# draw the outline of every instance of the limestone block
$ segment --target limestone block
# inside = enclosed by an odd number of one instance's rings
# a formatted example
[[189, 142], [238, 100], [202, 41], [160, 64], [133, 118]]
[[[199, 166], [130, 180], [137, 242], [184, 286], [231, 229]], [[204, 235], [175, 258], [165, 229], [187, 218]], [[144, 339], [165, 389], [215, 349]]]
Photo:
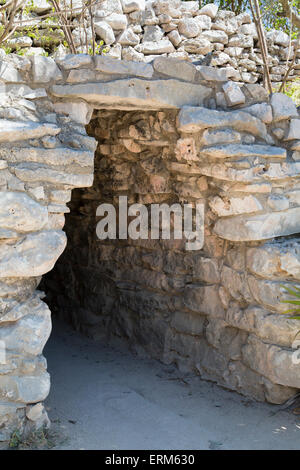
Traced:
[[182, 37], [180, 35], [177, 30], [172, 30], [174, 31], [169, 32], [169, 34], [167, 35], [169, 39], [176, 49], [179, 46], [182, 41]]
[[121, 31], [126, 29], [128, 24], [128, 20], [126, 15], [117, 13], [112, 13], [112, 14], [106, 17], [105, 16], [105, 21], [109, 24], [114, 31]]
[[6, 192], [0, 191], [0, 224], [1, 228], [13, 230], [20, 232], [24, 232], [37, 231], [43, 229], [47, 222], [48, 221], [47, 208], [41, 205], [28, 196], [26, 193], [16, 192]]
[[202, 136], [201, 143], [202, 144], [206, 146], [214, 145], [219, 144], [224, 144], [239, 143], [241, 140], [241, 135], [237, 132], [230, 129], [226, 129], [228, 130], [205, 130]]
[[200, 15], [207, 15], [211, 18], [214, 19], [216, 16], [218, 11], [218, 7], [215, 3], [211, 3], [202, 7], [199, 12]]
[[213, 48], [213, 47], [209, 39], [206, 38], [201, 36], [201, 37], [190, 39], [185, 39], [181, 44], [184, 49], [187, 53], [196, 54], [201, 54], [205, 55], [211, 52]]
[[206, 129], [213, 128], [220, 128], [229, 127], [241, 132], [249, 132], [255, 135], [265, 138], [267, 133], [265, 125], [261, 121], [247, 113], [240, 111], [227, 112], [212, 110], [201, 107], [192, 107], [186, 106], [179, 112], [178, 121], [178, 129], [182, 132], [192, 133], [199, 132]]
[[45, 371], [42, 375], [36, 376], [0, 376], [0, 393], [1, 401], [9, 401], [25, 403], [36, 403], [45, 400], [49, 393], [50, 387], [50, 375]]
[[272, 146], [264, 145], [252, 145], [234, 144], [229, 145], [220, 145], [212, 147], [202, 149], [201, 153], [206, 156], [213, 158], [223, 158], [254, 157], [282, 159], [286, 159], [286, 151], [284, 148]]
[[158, 41], [152, 42], [151, 41], [145, 42], [137, 46], [136, 49], [137, 51], [142, 53], [145, 55], [155, 55], [174, 52], [175, 50], [174, 46], [168, 38], [165, 38]]
[[272, 107], [266, 103], [258, 103], [242, 109], [244, 110], [244, 111], [249, 113], [254, 116], [263, 121], [264, 123], [269, 124], [271, 123], [273, 118], [272, 111]]
[[277, 122], [283, 120], [289, 119], [294, 117], [298, 117], [298, 114], [296, 106], [292, 99], [286, 95], [282, 93], [274, 93], [271, 97], [271, 104], [273, 111], [273, 118], [274, 122]]
[[87, 103], [83, 101], [76, 102], [58, 102], [54, 104], [54, 108], [57, 114], [65, 114], [69, 116], [73, 121], [83, 125], [87, 125], [90, 121], [92, 114], [93, 110], [91, 106]]
[[219, 296], [218, 289], [217, 285], [206, 286], [200, 285], [192, 284], [186, 286], [184, 290], [184, 303], [186, 307], [200, 314], [209, 315], [215, 317], [224, 317], [224, 310], [221, 302]]
[[192, 38], [197, 37], [201, 30], [198, 23], [196, 19], [192, 18], [184, 18], [178, 22], [178, 32], [187, 38]]
[[140, 43], [140, 39], [138, 35], [133, 32], [132, 29], [128, 28], [118, 37], [118, 43], [123, 46], [135, 46]]
[[212, 21], [209, 15], [198, 15], [200, 16], [196, 16], [195, 19], [200, 29], [200, 31], [205, 30], [210, 30], [211, 28]]
[[82, 98], [88, 102], [97, 103], [97, 107], [110, 104], [115, 106], [115, 101], [117, 96], [119, 106], [140, 106], [144, 109], [155, 109], [165, 107], [170, 108], [174, 108], [193, 103], [200, 106], [211, 93], [210, 89], [201, 85], [183, 82], [173, 79], [161, 81], [162, 80], [142, 80], [134, 78], [122, 81], [122, 87], [119, 80], [103, 83], [69, 85], [53, 86], [53, 94], [59, 97]]
[[131, 13], [135, 11], [140, 11], [145, 10], [145, 0], [121, 0], [122, 2], [123, 9], [124, 13]]
[[92, 66], [93, 62], [92, 63], [92, 58], [90, 55], [86, 54], [67, 54], [63, 59], [59, 60], [57, 60], [58, 64], [65, 70], [76, 69], [83, 67], [87, 67]]
[[76, 164], [83, 167], [93, 167], [94, 157], [93, 151], [79, 150], [73, 149], [66, 147], [61, 147], [53, 149], [46, 149], [38, 147], [22, 148], [5, 149], [0, 147], [0, 155], [8, 159], [11, 163], [20, 162], [46, 163], [49, 165], [69, 165]]
[[24, 163], [16, 166], [14, 170], [16, 175], [21, 181], [32, 182], [38, 182], [42, 181], [60, 185], [65, 185], [69, 187], [87, 187], [92, 186], [93, 182], [93, 178], [92, 167], [90, 173], [68, 173], [63, 171], [55, 170], [51, 168], [40, 165], [36, 163]]
[[112, 28], [109, 24], [104, 21], [95, 21], [94, 26], [96, 34], [102, 39], [106, 45], [110, 45], [114, 43], [115, 41], [115, 36], [114, 32]]
[[154, 60], [153, 65], [154, 70], [159, 73], [169, 76], [184, 80], [191, 82], [195, 82], [197, 78], [198, 74], [196, 67], [190, 63], [184, 63], [178, 60], [170, 58], [163, 58], [159, 57]]
[[24, 82], [24, 81], [21, 75], [18, 70], [9, 63], [8, 63], [4, 61], [0, 61], [0, 82], [5, 82], [5, 83], [9, 82], [14, 83], [20, 83]]
[[[20, 318], [19, 321], [1, 325], [0, 332], [0, 340], [5, 341], [6, 352], [12, 351], [24, 355], [34, 355], [36, 356], [42, 354], [43, 349], [51, 333], [51, 312], [45, 303], [39, 300], [39, 305], [34, 305], [33, 311], [28, 311], [29, 304], [27, 302], [27, 310], [28, 314]], [[22, 313], [26, 313], [26, 308], [24, 308]], [[35, 302], [37, 304], [37, 298]]]
[[268, 342], [282, 346], [291, 348], [294, 341], [298, 336], [299, 332], [299, 324], [297, 320], [293, 320], [285, 315], [271, 314], [268, 310], [255, 306], [250, 306], [244, 310], [239, 307], [239, 305], [235, 305], [226, 311], [225, 320], [231, 325], [237, 328], [245, 330]]
[[288, 133], [287, 138], [286, 136], [285, 140], [295, 140], [300, 139], [300, 119], [291, 119]]
[[130, 61], [117, 61], [113, 59], [106, 57], [99, 56], [95, 58], [95, 69], [103, 73], [130, 76], [130, 75], [135, 76], [147, 78], [151, 78], [153, 74], [153, 68], [151, 64], [138, 63]]
[[203, 334], [204, 329], [205, 317], [197, 314], [185, 312], [178, 311], [173, 314], [171, 322], [171, 327], [177, 331], [181, 333], [198, 336]]
[[273, 30], [266, 33], [266, 37], [267, 39], [275, 44], [277, 44], [284, 47], [288, 47], [289, 45], [290, 40], [289, 35], [282, 31], [278, 30], [278, 31]]
[[201, 77], [205, 80], [221, 82], [223, 82], [227, 80], [227, 70], [225, 69], [219, 69], [209, 66], [198, 66], [197, 68], [200, 73]]
[[236, 105], [245, 103], [246, 98], [241, 89], [235, 82], [231, 82], [229, 81], [222, 86], [228, 106], [234, 106]]
[[58, 258], [64, 250], [66, 245], [66, 236], [64, 232], [56, 231], [46, 231], [38, 233], [29, 234], [17, 242], [2, 242], [0, 245], [1, 260], [0, 265], [0, 278], [11, 277], [26, 277], [39, 276], [51, 270]]
[[300, 231], [300, 208], [292, 208], [282, 212], [278, 212], [247, 216], [243, 215], [239, 215], [218, 220], [215, 225], [214, 232], [219, 236], [228, 240], [237, 241], [250, 241], [270, 239], [276, 237], [291, 235]]
[[145, 26], [142, 40], [143, 44], [145, 42], [155, 42], [159, 41], [163, 38], [164, 34], [163, 30], [157, 25], [151, 25], [149, 26]]
[[200, 38], [203, 38], [208, 40], [212, 43], [216, 43], [227, 44], [228, 42], [228, 36], [224, 31], [216, 30], [210, 30], [208, 31], [203, 31], [200, 36]]
[[296, 351], [283, 349], [277, 346], [264, 343], [253, 335], [251, 335], [243, 349], [243, 361], [252, 369], [258, 372], [275, 383], [291, 387], [299, 388], [300, 384], [299, 369], [299, 365], [293, 361], [293, 355]]
[[214, 212], [220, 217], [222, 217], [239, 214], [257, 212], [262, 210], [263, 208], [259, 201], [254, 196], [250, 195], [243, 198], [233, 197], [222, 197], [216, 196], [212, 197], [209, 201], [209, 205]]
[[290, 276], [298, 280], [300, 279], [300, 248], [297, 240], [291, 241], [293, 240], [282, 243], [275, 243], [267, 244], [262, 247], [256, 248], [249, 248], [247, 251], [247, 265], [251, 272], [260, 276], [267, 278], [285, 277]]
[[62, 80], [62, 74], [54, 60], [52, 58], [43, 56], [31, 56], [32, 64], [32, 69], [33, 81], [39, 83], [47, 83], [53, 80]]
[[55, 125], [50, 123], [40, 123], [29, 121], [13, 121], [2, 119], [0, 119], [0, 142], [14, 142], [22, 140], [33, 139], [40, 138], [47, 135], [55, 136], [62, 130]]

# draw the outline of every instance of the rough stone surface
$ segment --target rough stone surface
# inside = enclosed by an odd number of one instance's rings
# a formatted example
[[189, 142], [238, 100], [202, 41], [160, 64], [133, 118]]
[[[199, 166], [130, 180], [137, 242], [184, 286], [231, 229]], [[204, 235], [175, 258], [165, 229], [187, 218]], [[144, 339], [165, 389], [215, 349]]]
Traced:
[[[203, 35], [204, 31], [198, 37], [182, 40], [182, 51], [172, 49], [182, 60], [150, 54], [148, 63], [141, 49], [150, 41], [142, 42], [127, 52], [141, 59], [138, 63], [119, 60], [111, 57], [64, 56], [57, 60], [2, 59], [21, 73], [24, 83], [3, 82], [0, 91], [0, 337], [7, 345], [6, 364], [0, 364], [1, 418], [5, 416], [5, 425], [1, 428], [0, 439], [8, 440], [14, 426], [39, 428], [48, 421], [41, 404], [49, 390], [49, 378], [42, 352], [51, 329], [50, 312], [37, 289], [42, 275], [51, 270], [66, 247], [65, 222], [70, 245], [55, 269], [44, 282], [49, 304], [56, 307], [83, 332], [95, 338], [119, 337], [134, 349], [187, 371], [198, 371], [203, 377], [262, 400], [278, 403], [292, 395], [299, 386], [299, 373], [295, 366], [288, 368], [293, 352], [294, 322], [280, 314], [286, 306], [281, 301], [285, 294], [282, 285], [294, 286], [300, 279], [298, 234], [300, 205], [298, 112], [293, 103], [283, 95], [273, 94], [270, 99], [259, 85], [252, 83], [241, 86], [229, 81], [227, 67], [216, 68], [188, 60], [185, 47], [214, 47]], [[118, 204], [118, 196], [127, 194], [129, 203], [152, 204], [205, 202], [204, 246], [194, 251], [186, 250], [185, 239], [158, 239], [98, 240], [96, 236], [96, 209], [102, 201]], [[160, 34], [167, 25], [171, 33], [182, 18], [181, 1], [159, 1], [144, 17], [141, 2], [126, 2], [127, 8], [143, 18], [130, 27], [135, 35], [147, 25], [149, 34]], [[211, 15], [203, 14], [198, 24], [209, 24], [207, 17], [223, 22], [223, 43], [214, 43], [221, 53], [226, 49], [225, 38], [236, 34], [244, 20], [224, 17], [210, 6]], [[113, 27], [125, 26], [123, 4], [117, 1], [103, 3], [96, 16], [100, 22], [109, 15]], [[192, 1], [190, 19], [200, 16]], [[162, 44], [160, 38], [148, 51]], [[115, 54], [122, 52], [115, 43]], [[72, 192], [76, 188], [91, 188]]]

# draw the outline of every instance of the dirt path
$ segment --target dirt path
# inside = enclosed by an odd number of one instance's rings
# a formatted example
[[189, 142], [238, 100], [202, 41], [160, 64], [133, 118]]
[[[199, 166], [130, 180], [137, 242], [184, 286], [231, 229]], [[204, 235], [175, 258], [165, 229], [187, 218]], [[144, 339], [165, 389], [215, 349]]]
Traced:
[[202, 381], [197, 377], [185, 377], [173, 367], [163, 365], [155, 361], [137, 358], [126, 351], [109, 348], [88, 339], [73, 331], [64, 324], [56, 324], [53, 333], [45, 351], [52, 380], [52, 389], [46, 403], [50, 417], [54, 421], [53, 428], [58, 434], [56, 449], [225, 449], [300, 449], [300, 418], [287, 411], [279, 411], [278, 407], [254, 402], [233, 392], [226, 391], [211, 383]]

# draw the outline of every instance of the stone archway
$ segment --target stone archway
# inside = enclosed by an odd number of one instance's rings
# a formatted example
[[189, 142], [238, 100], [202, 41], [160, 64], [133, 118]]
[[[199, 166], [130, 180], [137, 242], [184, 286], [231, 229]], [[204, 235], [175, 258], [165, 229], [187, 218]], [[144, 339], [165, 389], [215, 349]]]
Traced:
[[[298, 323], [277, 314], [283, 309], [277, 292], [282, 281], [294, 282], [299, 279], [299, 244], [297, 239], [262, 242], [299, 232], [299, 162], [299, 116], [293, 103], [281, 94], [273, 95], [270, 103], [263, 89], [257, 85], [239, 86], [226, 80], [225, 72], [214, 71], [213, 79], [207, 82], [205, 72], [212, 69], [162, 58], [156, 59], [152, 65], [81, 56], [70, 56], [58, 63], [44, 57], [33, 57], [31, 68], [6, 85], [5, 101], [11, 107], [0, 127], [1, 208], [0, 281], [0, 339], [3, 352], [0, 377], [0, 440], [7, 441], [13, 429], [39, 427], [48, 419], [41, 404], [49, 392], [50, 381], [42, 351], [51, 330], [50, 312], [37, 288], [42, 275], [51, 270], [65, 248], [64, 219], [72, 189], [92, 187], [95, 139], [87, 135], [84, 126], [90, 122], [93, 110], [110, 109], [134, 114], [133, 110], [153, 116], [149, 128], [157, 131], [155, 137], [141, 137], [130, 118], [123, 135], [116, 135], [113, 144], [110, 136], [104, 139], [100, 153], [109, 156], [119, 144], [135, 162], [148, 146], [168, 149], [148, 157], [163, 161], [163, 169], [144, 167], [144, 174], [149, 185], [144, 193], [138, 188], [142, 183], [138, 173], [130, 174], [130, 184], [137, 186], [131, 194], [149, 194], [148, 203], [162, 200], [158, 196], [170, 192], [181, 202], [206, 201], [206, 246], [199, 252], [185, 253], [177, 246], [170, 248], [159, 242], [139, 255], [145, 265], [135, 265], [131, 282], [138, 285], [144, 276], [144, 284], [151, 283], [153, 296], [142, 288], [118, 298], [120, 308], [163, 309], [166, 326], [157, 358], [193, 370], [228, 387], [274, 403], [281, 403], [299, 388], [300, 378], [298, 367], [292, 362], [293, 341], [298, 331]], [[116, 272], [122, 263], [122, 247], [115, 246], [108, 256], [109, 268]], [[142, 328], [152, 328], [154, 338], [159, 330], [159, 321], [149, 318]], [[179, 299], [177, 304], [165, 302], [167, 298]], [[133, 256], [134, 244], [127, 256]], [[118, 170], [114, 162], [109, 169]], [[160, 145], [164, 138], [169, 145]]]

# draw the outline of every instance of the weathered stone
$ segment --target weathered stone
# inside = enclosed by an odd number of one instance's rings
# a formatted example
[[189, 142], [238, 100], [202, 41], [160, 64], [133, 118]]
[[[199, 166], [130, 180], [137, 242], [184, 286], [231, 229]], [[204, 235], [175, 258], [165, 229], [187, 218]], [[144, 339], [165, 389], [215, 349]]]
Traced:
[[188, 39], [184, 40], [181, 44], [186, 52], [194, 54], [201, 54], [205, 55], [211, 52], [213, 48], [211, 43], [207, 38], [199, 37], [200, 38]]
[[219, 144], [224, 144], [239, 143], [241, 140], [241, 135], [237, 132], [230, 129], [226, 130], [208, 130], [204, 131], [203, 136], [202, 134], [201, 144], [207, 146]]
[[24, 82], [21, 75], [18, 70], [8, 63], [3, 61], [0, 61], [0, 82], [6, 82], [17, 83]]
[[275, 383], [293, 387], [299, 388], [299, 376], [298, 372], [299, 364], [293, 360], [294, 350], [284, 350], [277, 346], [265, 343], [257, 338], [253, 335], [249, 336], [248, 344], [243, 349], [243, 356], [244, 362], [252, 368], [271, 380]]
[[0, 245], [1, 260], [0, 267], [0, 277], [26, 277], [39, 276], [46, 273], [52, 269], [56, 261], [66, 247], [66, 237], [64, 232], [54, 231], [44, 231], [39, 233], [26, 235], [23, 239], [16, 244], [4, 243]]
[[180, 112], [178, 118], [178, 129], [182, 132], [193, 133], [210, 128], [217, 128], [230, 127], [241, 132], [249, 132], [264, 138], [266, 137], [266, 130], [265, 126], [261, 121], [247, 113], [240, 111], [236, 111], [229, 113], [221, 111], [211, 110], [200, 107], [191, 107], [185, 106]]
[[288, 133], [286, 138], [284, 139], [287, 140], [293, 140], [300, 139], [300, 119], [291, 119]]
[[57, 113], [61, 114], [65, 114], [69, 116], [75, 122], [85, 125], [89, 123], [93, 112], [92, 108], [85, 102], [82, 101], [80, 102], [55, 103], [54, 108]]
[[254, 196], [250, 195], [243, 198], [233, 197], [228, 197], [222, 198], [218, 196], [213, 197], [209, 202], [211, 209], [220, 217], [222, 217], [246, 213], [252, 213], [260, 211], [263, 209], [259, 201]]
[[226, 69], [218, 69], [208, 66], [198, 66], [197, 68], [200, 73], [201, 77], [205, 80], [223, 82], [227, 80], [227, 74]]
[[218, 6], [215, 4], [213, 2], [202, 7], [199, 12], [200, 15], [207, 15], [211, 17], [213, 20], [216, 16], [218, 11]]
[[136, 63], [129, 61], [117, 61], [111, 58], [98, 56], [99, 57], [95, 57], [95, 69], [103, 73], [114, 74], [118, 74], [126, 76], [135, 76], [147, 78], [151, 78], [153, 74], [153, 68], [151, 64]]
[[115, 37], [114, 32], [112, 28], [109, 24], [104, 21], [95, 21], [94, 26], [96, 34], [104, 41], [106, 45], [110, 45], [114, 43], [115, 41]]
[[47, 208], [39, 204], [29, 197], [27, 194], [19, 192], [0, 192], [0, 224], [1, 228], [24, 232], [37, 231], [42, 229], [46, 224], [48, 220]]
[[[0, 148], [0, 154], [4, 157], [9, 158], [11, 162], [16, 163], [23, 162], [46, 163], [50, 165], [71, 165], [76, 164], [83, 167], [93, 167], [94, 157], [93, 151], [79, 150], [62, 147], [54, 149], [46, 149], [38, 147], [32, 148], [18, 148], [10, 149]], [[62, 160], [62, 154], [63, 156], [63, 163]]]
[[174, 31], [169, 32], [168, 37], [171, 42], [174, 46], [174, 47], [178, 47], [182, 41], [182, 37], [180, 35], [177, 30], [172, 30]]
[[117, 42], [123, 46], [134, 46], [138, 44], [139, 44], [140, 40], [139, 36], [135, 34], [134, 33], [130, 28], [128, 28], [120, 35]]
[[92, 66], [92, 58], [90, 55], [86, 54], [70, 54], [65, 56], [62, 60], [57, 61], [61, 67], [65, 70], [76, 69], [87, 66]]
[[185, 18], [181, 20], [180, 20], [178, 24], [178, 32], [187, 38], [193, 38], [199, 35], [200, 29], [199, 25], [196, 19], [192, 18]]
[[186, 83], [171, 79], [166, 81], [154, 80], [156, 81], [140, 80], [135, 78], [122, 81], [122, 87], [119, 80], [105, 83], [96, 83], [85, 85], [82, 84], [70, 86], [54, 86], [52, 91], [55, 96], [81, 98], [88, 102], [97, 103], [97, 107], [110, 104], [114, 106], [116, 97], [120, 106], [126, 107], [139, 106], [143, 109], [147, 108], [154, 109], [165, 107], [180, 107], [187, 104], [201, 105], [210, 94], [210, 90], [202, 85]]
[[202, 32], [200, 37], [208, 40], [213, 43], [216, 42], [216, 43], [227, 44], [228, 42], [228, 37], [226, 33], [222, 31], [216, 30], [209, 30], [211, 31], [206, 31]]
[[234, 217], [230, 217], [226, 219], [218, 220], [213, 231], [222, 238], [234, 241], [250, 241], [270, 239], [276, 237], [290, 235], [299, 232], [300, 228], [298, 218], [300, 215], [300, 208], [292, 208], [282, 212], [278, 212], [249, 216], [240, 215]]
[[60, 128], [53, 124], [46, 123], [26, 122], [22, 122], [12, 121], [0, 119], [0, 142], [7, 142], [5, 141], [13, 142], [21, 140], [38, 138], [42, 137], [46, 135], [56, 135], [60, 132]]
[[131, 13], [135, 11], [138, 11], [145, 10], [145, 0], [122, 0], [123, 11], [126, 13]]
[[198, 74], [196, 67], [189, 63], [184, 63], [175, 59], [165, 58], [156, 58], [153, 63], [153, 67], [156, 72], [173, 77], [191, 82], [195, 82]]
[[224, 311], [223, 307], [219, 298], [218, 290], [218, 286], [200, 286], [194, 284], [186, 286], [184, 293], [184, 300], [185, 306], [194, 311], [202, 314], [209, 315], [213, 317], [224, 317]]
[[174, 47], [171, 41], [167, 38], [158, 41], [152, 42], [145, 42], [137, 46], [138, 53], [139, 52], [141, 52], [146, 55], [154, 55], [166, 53], [171, 53], [175, 51]]
[[235, 82], [226, 82], [222, 87], [225, 94], [226, 101], [229, 106], [233, 106], [245, 103], [246, 98], [241, 89]]
[[16, 176], [22, 181], [31, 182], [37, 182], [42, 181], [56, 184], [60, 185], [64, 185], [72, 187], [87, 187], [91, 186], [93, 182], [93, 176], [91, 168], [91, 173], [84, 173], [86, 174], [78, 173], [79, 174], [72, 173], [68, 173], [62, 170], [61, 171], [50, 168], [37, 163], [25, 163], [15, 166], [15, 172]]
[[244, 111], [249, 113], [254, 116], [263, 121], [264, 123], [269, 124], [272, 122], [273, 118], [272, 110], [271, 106], [266, 103], [258, 103], [242, 109], [244, 110]]
[[286, 95], [282, 93], [276, 93], [271, 96], [271, 104], [273, 111], [273, 118], [274, 122], [276, 122], [294, 117], [298, 117], [298, 114], [296, 106], [292, 99]]
[[4, 376], [0, 375], [0, 392], [1, 402], [8, 399], [14, 402], [29, 403], [34, 403], [42, 401], [48, 396], [50, 387], [50, 375], [46, 371], [42, 375], [36, 376]]
[[120, 31], [124, 30], [127, 28], [128, 20], [126, 15], [117, 13], [112, 13], [112, 14], [106, 17], [105, 16], [105, 21], [110, 25], [113, 30]]
[[34, 56], [31, 58], [32, 62], [32, 70], [33, 80], [38, 83], [47, 83], [53, 80], [57, 81], [62, 79], [62, 74], [58, 67], [53, 59], [49, 57], [39, 56]]
[[233, 144], [231, 145], [221, 145], [202, 149], [201, 153], [206, 156], [213, 158], [226, 158], [249, 157], [274, 158], [286, 159], [286, 150], [280, 147], [271, 146], [265, 145], [251, 145]]

